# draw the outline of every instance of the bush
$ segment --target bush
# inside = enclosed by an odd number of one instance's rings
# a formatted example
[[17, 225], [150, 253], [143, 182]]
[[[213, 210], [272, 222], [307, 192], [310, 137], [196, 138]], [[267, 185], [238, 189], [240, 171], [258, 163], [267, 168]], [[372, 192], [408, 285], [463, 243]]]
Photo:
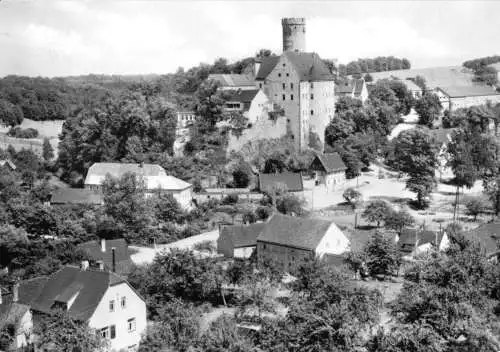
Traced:
[[230, 194], [228, 195], [222, 199], [222, 204], [226, 205], [235, 204], [238, 202], [239, 198], [237, 194]]
[[19, 138], [36, 138], [40, 135], [39, 134], [38, 130], [32, 128], [22, 129], [21, 127], [17, 126], [10, 129], [7, 134], [12, 137]]
[[261, 220], [266, 220], [271, 216], [273, 212], [272, 208], [271, 208], [267, 206], [260, 206], [256, 209], [255, 213], [258, 219]]
[[486, 203], [482, 198], [476, 197], [475, 197], [467, 199], [465, 204], [467, 211], [467, 215], [473, 216], [475, 221], [477, 220], [477, 216], [485, 212], [486, 204]]
[[206, 240], [195, 244], [192, 248], [196, 250], [199, 251], [211, 252], [210, 253], [216, 252], [217, 248], [214, 242], [209, 240]]

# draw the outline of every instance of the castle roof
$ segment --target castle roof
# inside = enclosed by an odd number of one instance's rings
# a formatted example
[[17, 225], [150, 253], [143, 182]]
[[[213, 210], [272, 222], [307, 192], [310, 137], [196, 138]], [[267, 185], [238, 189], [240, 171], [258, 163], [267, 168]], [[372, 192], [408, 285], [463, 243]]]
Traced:
[[[284, 56], [290, 61], [297, 72], [300, 81], [330, 81], [334, 79], [333, 75], [319, 56], [318, 54], [301, 52], [288, 51], [282, 54]], [[264, 80], [272, 71], [274, 69], [280, 58], [279, 56], [270, 56], [262, 59], [262, 63], [256, 77], [257, 80]]]

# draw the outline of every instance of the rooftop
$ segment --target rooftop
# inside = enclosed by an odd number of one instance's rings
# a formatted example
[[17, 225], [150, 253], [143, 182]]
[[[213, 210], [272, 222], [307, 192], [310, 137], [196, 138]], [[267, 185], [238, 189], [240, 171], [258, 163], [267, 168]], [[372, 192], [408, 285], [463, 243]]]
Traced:
[[147, 189], [156, 189], [158, 188], [166, 190], [182, 190], [191, 187], [192, 185], [175, 177], [167, 175], [164, 169], [160, 166], [156, 164], [121, 163], [94, 163], [89, 169], [85, 181], [85, 185], [101, 185], [108, 173], [113, 177], [118, 178], [127, 173], [133, 173], [144, 178], [144, 181]]
[[102, 193], [92, 190], [76, 188], [62, 188], [57, 190], [52, 194], [51, 199], [51, 204], [80, 204], [99, 205], [103, 204], [103, 197]]
[[264, 191], [268, 188], [275, 186], [279, 184], [284, 184], [289, 192], [296, 192], [303, 191], [303, 182], [301, 173], [295, 173], [287, 172], [285, 173], [273, 173], [265, 174], [263, 173], [259, 174], [259, 187], [260, 191]]
[[346, 170], [347, 168], [342, 160], [340, 156], [337, 152], [332, 153], [317, 154], [311, 165], [313, 167], [315, 163], [320, 163], [325, 171], [329, 173]]
[[214, 80], [220, 83], [222, 87], [250, 87], [255, 86], [255, 81], [252, 75], [238, 74], [210, 74], [208, 77], [209, 80]]
[[257, 241], [270, 243], [310, 250], [315, 250], [326, 233], [331, 226], [335, 226], [337, 231], [341, 232], [332, 221], [322, 220], [307, 218], [303, 218], [288, 216], [277, 213], [275, 213], [267, 223], [267, 224], [257, 238]]
[[246, 225], [226, 226], [221, 229], [221, 237], [226, 236], [231, 237], [233, 244], [234, 248], [239, 248], [252, 246], [256, 246], [256, 241], [258, 236], [267, 224], [264, 223], [256, 223], [254, 224]]
[[452, 98], [466, 97], [475, 96], [481, 96], [500, 95], [500, 94], [491, 87], [487, 86], [474, 86], [458, 86], [438, 87], [443, 93]]
[[228, 99], [229, 102], [251, 103], [255, 97], [259, 92], [259, 89], [253, 89], [249, 90], [234, 90], [228, 91], [229, 96]]
[[67, 311], [70, 316], [75, 319], [86, 321], [92, 316], [106, 291], [111, 286], [122, 283], [126, 283], [126, 281], [114, 273], [101, 271], [87, 270], [82, 270], [78, 267], [66, 266], [49, 277], [44, 280], [38, 280], [31, 282], [22, 282], [19, 289], [19, 302], [31, 306], [32, 310], [50, 314], [56, 302], [71, 303]]
[[127, 272], [132, 263], [128, 249], [128, 245], [124, 239], [115, 239], [111, 240], [104, 240], [104, 245], [105, 251], [102, 251], [102, 242], [98, 241], [92, 241], [83, 243], [77, 246], [85, 252], [86, 252], [90, 260], [95, 261], [102, 261], [106, 269], [111, 270], [112, 268], [112, 248], [115, 248], [115, 264], [117, 273], [122, 273]]

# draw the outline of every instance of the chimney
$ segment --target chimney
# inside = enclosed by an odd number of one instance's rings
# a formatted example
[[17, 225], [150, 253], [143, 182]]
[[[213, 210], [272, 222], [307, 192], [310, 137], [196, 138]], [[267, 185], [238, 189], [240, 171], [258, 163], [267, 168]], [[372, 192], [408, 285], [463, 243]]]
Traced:
[[18, 302], [19, 294], [19, 283], [15, 283], [13, 286], [13, 296], [12, 300], [14, 303]]
[[81, 271], [86, 271], [89, 267], [89, 262], [86, 260], [85, 260], [81, 262], [81, 266], [80, 267]]
[[104, 271], [104, 262], [102, 260], [98, 260], [100, 261], [97, 261], [98, 266], [100, 271]]
[[102, 252], [106, 252], [106, 241], [105, 239], [101, 239], [101, 250]]
[[116, 271], [116, 261], [115, 254], [116, 248], [114, 247], [112, 247], [112, 272], [115, 273]]

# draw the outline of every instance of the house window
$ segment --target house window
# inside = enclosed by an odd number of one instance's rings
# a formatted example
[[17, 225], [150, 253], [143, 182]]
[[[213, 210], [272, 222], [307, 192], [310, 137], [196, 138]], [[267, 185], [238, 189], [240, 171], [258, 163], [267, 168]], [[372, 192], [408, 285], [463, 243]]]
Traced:
[[262, 83], [259, 83], [259, 88], [262, 88]]
[[114, 312], [115, 310], [115, 302], [116, 301], [113, 300], [109, 301], [109, 310], [110, 312]]
[[124, 295], [121, 299], [121, 306], [123, 309], [126, 308], [126, 298]]
[[314, 94], [311, 94], [310, 97], [311, 100], [315, 99], [314, 98]]
[[282, 85], [283, 90], [284, 89], [286, 89], [286, 85], [284, 82]]
[[111, 325], [110, 328], [110, 338], [112, 339], [116, 338], [116, 327], [115, 325]]
[[286, 63], [283, 63], [282, 66], [285, 67], [286, 65]]
[[314, 111], [312, 109], [310, 112], [311, 115], [314, 115]]
[[282, 95], [282, 100], [285, 101], [285, 94]]
[[127, 326], [128, 332], [132, 332], [136, 330], [136, 319], [134, 318], [130, 318], [132, 319], [128, 319], [127, 324]]
[[293, 94], [291, 94], [290, 99], [290, 100], [294, 100], [294, 98]]
[[286, 73], [286, 76], [289, 77], [289, 73]]
[[293, 91], [293, 83], [290, 83], [290, 87]]
[[278, 73], [278, 77], [281, 77], [281, 73]]
[[310, 88], [314, 88], [314, 86], [312, 82], [310, 84]]
[[109, 327], [105, 327], [100, 330], [101, 337], [105, 339], [108, 339], [110, 335], [110, 331]]

